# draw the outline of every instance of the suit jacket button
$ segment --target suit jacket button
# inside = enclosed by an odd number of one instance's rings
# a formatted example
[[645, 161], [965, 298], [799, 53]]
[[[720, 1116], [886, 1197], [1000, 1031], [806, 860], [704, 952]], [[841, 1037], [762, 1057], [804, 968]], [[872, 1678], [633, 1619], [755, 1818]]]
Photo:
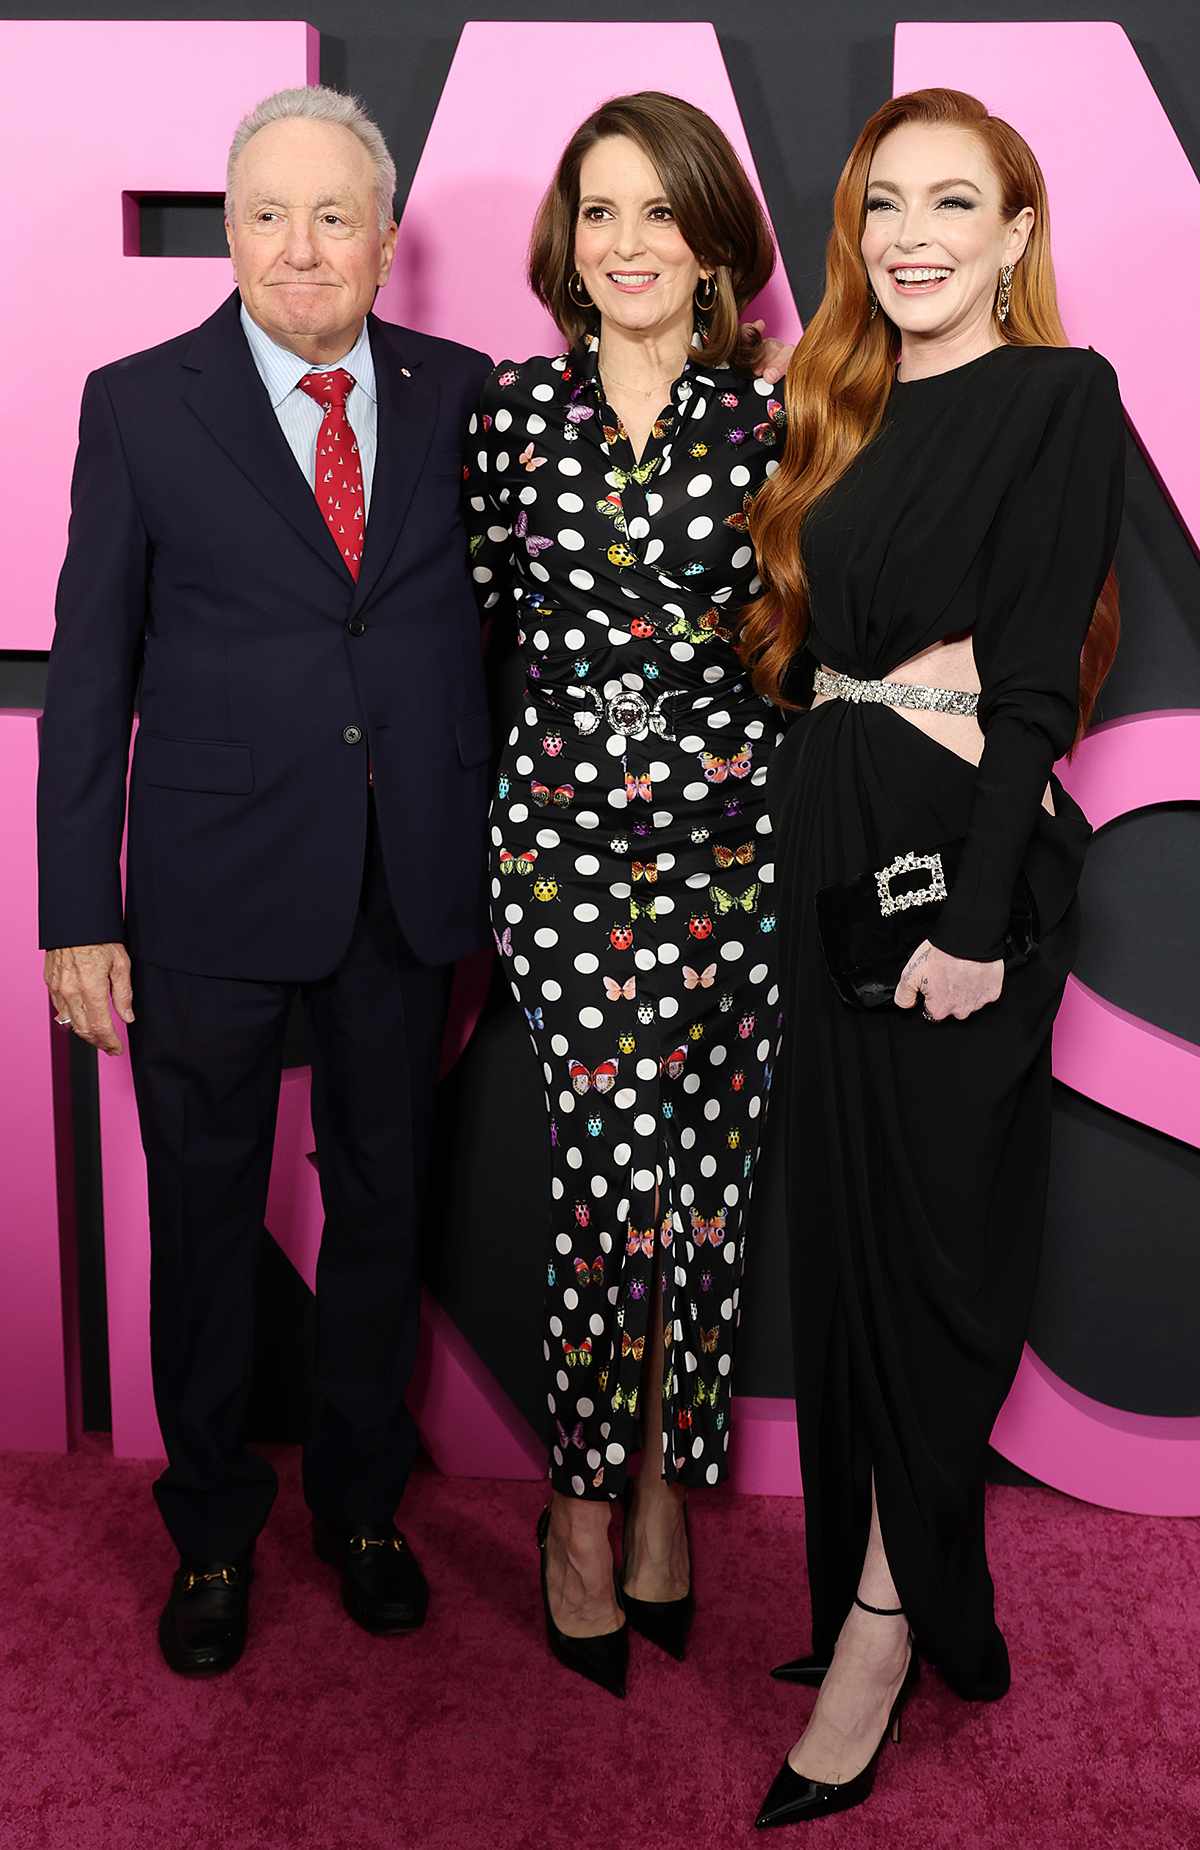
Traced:
[[349, 635], [356, 638], [365, 634], [367, 626], [364, 620], [358, 617], [354, 617], [349, 620], [346, 625]]
[[361, 742], [363, 736], [361, 728], [353, 724], [345, 727], [342, 734], [344, 742], [353, 746]]

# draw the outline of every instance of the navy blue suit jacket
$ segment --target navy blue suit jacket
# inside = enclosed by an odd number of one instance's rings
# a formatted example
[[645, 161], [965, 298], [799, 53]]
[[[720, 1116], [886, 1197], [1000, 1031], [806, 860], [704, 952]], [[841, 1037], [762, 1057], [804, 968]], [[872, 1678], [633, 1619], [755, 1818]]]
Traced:
[[[369, 318], [377, 385], [378, 446], [361, 576], [354, 584], [281, 431], [240, 326], [237, 293], [195, 331], [91, 374], [84, 389], [67, 555], [60, 579], [41, 743], [39, 810], [41, 944], [46, 947], [126, 940], [135, 956], [198, 974], [290, 981], [314, 980], [336, 967], [352, 935], [363, 868], [370, 757], [388, 882], [403, 934], [423, 962], [450, 962], [485, 941], [485, 830], [491, 741], [477, 616], [461, 516], [462, 442], [490, 362], [483, 353]], [[129, 791], [126, 901], [123, 914], [119, 865], [130, 732], [140, 676], [139, 722]]]

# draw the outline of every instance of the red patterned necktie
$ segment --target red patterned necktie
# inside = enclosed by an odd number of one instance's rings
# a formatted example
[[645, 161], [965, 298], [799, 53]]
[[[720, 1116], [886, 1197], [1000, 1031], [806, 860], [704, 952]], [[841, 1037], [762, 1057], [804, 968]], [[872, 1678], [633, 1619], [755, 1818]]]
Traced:
[[317, 502], [353, 578], [357, 581], [360, 569], [365, 527], [365, 506], [363, 478], [358, 445], [346, 412], [346, 401], [356, 382], [351, 374], [341, 368], [307, 374], [298, 381], [298, 388], [322, 407], [323, 419], [317, 438], [314, 489]]

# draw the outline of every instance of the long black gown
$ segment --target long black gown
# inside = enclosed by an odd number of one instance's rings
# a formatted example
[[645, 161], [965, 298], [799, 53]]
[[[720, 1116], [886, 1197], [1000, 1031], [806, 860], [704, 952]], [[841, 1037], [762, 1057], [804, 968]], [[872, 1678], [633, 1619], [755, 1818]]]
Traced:
[[[1050, 1034], [1078, 937], [1075, 892], [1090, 827], [1050, 771], [1073, 738], [1081, 646], [1113, 553], [1122, 503], [1124, 430], [1117, 383], [1110, 366], [1091, 350], [1001, 348], [943, 375], [893, 386], [881, 432], [809, 518], [802, 540], [813, 605], [808, 660], [860, 679], [880, 678], [941, 638], [970, 631], [982, 688], [978, 718], [986, 740], [978, 769], [889, 707], [832, 700], [799, 717], [774, 758], [769, 781], [779, 883], [795, 1361], [815, 1653], [830, 1653], [855, 1593], [868, 1533], [872, 1471], [889, 1562], [919, 1647], [964, 1696], [998, 1696], [1009, 1684], [1008, 1654], [996, 1621], [984, 1543], [984, 1471], [988, 1437], [1019, 1363], [1036, 1277], [1044, 1213], [1050, 1121]], [[961, 868], [931, 939], [951, 955], [984, 960], [997, 955], [1019, 869], [1027, 871], [1041, 917], [1039, 954], [1006, 977], [1002, 999], [962, 1022], [927, 1023], [920, 1010], [864, 1013], [843, 1004], [827, 977], [815, 925], [814, 893], [893, 859], [965, 837]], [[1041, 807], [1049, 781], [1056, 815]]]

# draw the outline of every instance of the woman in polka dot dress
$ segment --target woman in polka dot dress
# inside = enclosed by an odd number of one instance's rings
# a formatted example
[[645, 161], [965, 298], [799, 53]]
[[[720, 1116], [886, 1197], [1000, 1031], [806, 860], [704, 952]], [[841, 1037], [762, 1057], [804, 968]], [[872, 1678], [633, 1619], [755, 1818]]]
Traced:
[[[726, 1475], [732, 1362], [748, 1208], [777, 1032], [770, 832], [763, 791], [778, 722], [747, 684], [729, 637], [732, 618], [757, 588], [743, 505], [777, 463], [782, 412], [771, 387], [741, 364], [739, 312], [771, 273], [773, 246], [752, 189], [724, 136], [704, 114], [675, 99], [646, 94], [606, 105], [570, 142], [533, 232], [530, 280], [573, 345], [566, 355], [497, 366], [472, 427], [467, 478], [475, 576], [491, 605], [511, 593], [526, 666], [526, 702], [504, 750], [492, 816], [492, 916], [498, 945], [544, 1070], [553, 1161], [546, 1351], [554, 1498], [540, 1525], [548, 1634], [557, 1656], [603, 1685], [623, 1692], [627, 1638], [622, 1617], [681, 1656], [692, 1609], [683, 1491]], [[608, 1535], [611, 1501], [624, 1491], [631, 1453], [647, 1456], [625, 1524], [623, 1609], [616, 1597]]]

